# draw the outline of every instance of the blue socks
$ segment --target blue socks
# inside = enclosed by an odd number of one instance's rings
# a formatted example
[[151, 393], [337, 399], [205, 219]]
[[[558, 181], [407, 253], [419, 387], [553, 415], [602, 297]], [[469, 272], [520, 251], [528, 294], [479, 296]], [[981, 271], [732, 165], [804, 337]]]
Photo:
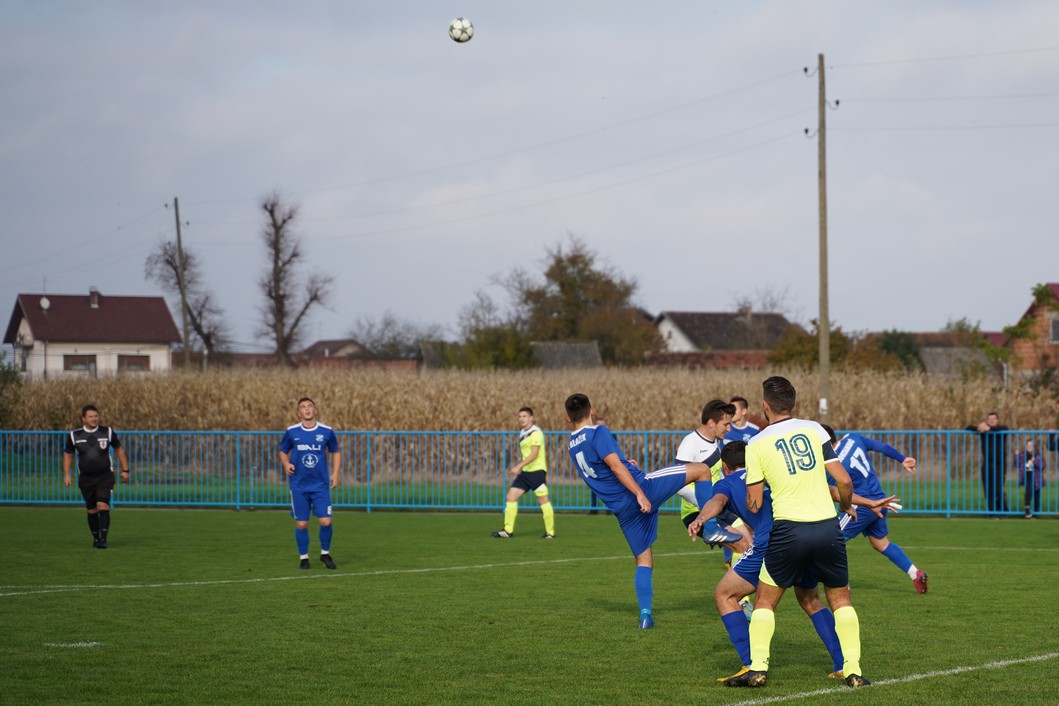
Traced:
[[653, 570], [651, 567], [637, 566], [635, 571], [634, 584], [638, 602], [641, 613], [651, 614], [653, 599], [653, 586], [652, 582]]
[[728, 633], [729, 638], [736, 650], [743, 665], [747, 667], [751, 664], [750, 647], [749, 622], [741, 609], [720, 617]]
[[833, 671], [842, 671], [844, 662], [841, 646], [835, 628], [835, 619], [831, 610], [824, 608], [810, 616], [811, 620], [833, 661]]
[[712, 490], [712, 480], [701, 480], [694, 483], [694, 490], [697, 504], [700, 511], [710, 499], [713, 495]]
[[296, 527], [295, 534], [297, 546], [300, 556], [307, 556], [309, 548], [309, 533], [308, 529], [301, 529]]
[[887, 558], [905, 573], [907, 573], [912, 564], [911, 560], [899, 546], [891, 542], [882, 553]]
[[321, 553], [329, 553], [330, 544], [333, 532], [333, 525], [322, 526], [322, 524], [319, 528], [319, 540], [321, 549]]

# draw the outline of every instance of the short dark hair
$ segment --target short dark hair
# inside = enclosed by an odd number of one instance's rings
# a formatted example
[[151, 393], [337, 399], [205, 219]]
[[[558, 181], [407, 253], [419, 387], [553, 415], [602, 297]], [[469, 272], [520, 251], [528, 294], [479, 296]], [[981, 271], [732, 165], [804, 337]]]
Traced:
[[727, 403], [719, 399], [715, 399], [706, 403], [702, 410], [701, 417], [701, 423], [705, 424], [709, 421], [719, 422], [725, 414], [730, 416], [735, 414], [735, 407], [731, 403]]
[[530, 416], [535, 416], [532, 408], [528, 406], [524, 406], [519, 409], [519, 413], [523, 412], [527, 412]]
[[821, 425], [828, 434], [832, 444], [837, 441], [837, 437], [835, 432], [833, 428], [829, 425], [825, 423], [821, 423]]
[[299, 407], [302, 402], [307, 401], [313, 404], [314, 407], [318, 407], [317, 406], [315, 402], [312, 398], [308, 397], [302, 397], [298, 400], [297, 404]]
[[86, 414], [90, 411], [94, 411], [98, 413], [99, 411], [96, 406], [91, 404], [87, 404], [82, 407], [81, 412], [81, 418], [84, 418]]
[[591, 403], [587, 395], [580, 393], [574, 393], [567, 398], [565, 402], [565, 408], [567, 415], [572, 423], [580, 421], [589, 417], [591, 413]]
[[737, 404], [741, 404], [743, 407], [748, 408], [749, 404], [747, 400], [740, 396], [734, 396], [728, 401], [733, 405]]
[[724, 444], [721, 450], [721, 459], [723, 464], [730, 470], [734, 470], [745, 466], [745, 457], [746, 443], [742, 441], [732, 441]]
[[796, 391], [792, 383], [782, 376], [773, 376], [766, 379], [762, 384], [763, 396], [764, 401], [768, 403], [773, 412], [784, 414], [791, 413], [796, 403]]

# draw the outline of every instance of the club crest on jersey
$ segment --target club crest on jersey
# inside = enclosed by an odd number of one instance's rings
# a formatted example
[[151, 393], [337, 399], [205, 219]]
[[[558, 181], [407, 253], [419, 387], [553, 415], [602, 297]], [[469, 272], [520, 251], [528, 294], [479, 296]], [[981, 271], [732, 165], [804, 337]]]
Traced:
[[108, 445], [108, 440], [106, 439], [98, 439], [99, 446], [102, 450], [106, 450]]
[[318, 433], [315, 437], [315, 441], [321, 444], [324, 440], [324, 435]]
[[318, 457], [312, 454], [306, 454], [301, 460], [302, 464], [308, 469], [315, 468], [318, 462]]

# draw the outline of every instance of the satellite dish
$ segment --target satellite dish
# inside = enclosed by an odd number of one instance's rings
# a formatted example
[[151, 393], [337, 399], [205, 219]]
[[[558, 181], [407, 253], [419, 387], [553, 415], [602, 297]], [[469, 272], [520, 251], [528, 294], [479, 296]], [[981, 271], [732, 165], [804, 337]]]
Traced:
[[50, 300], [46, 296], [42, 296], [40, 300], [40, 306], [42, 310], [46, 312], [50, 307]]

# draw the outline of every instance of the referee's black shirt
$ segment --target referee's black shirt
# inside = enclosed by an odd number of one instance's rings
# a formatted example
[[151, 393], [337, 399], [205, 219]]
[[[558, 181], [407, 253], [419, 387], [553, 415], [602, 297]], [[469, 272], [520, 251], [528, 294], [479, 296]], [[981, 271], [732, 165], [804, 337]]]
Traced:
[[109, 427], [100, 425], [91, 431], [84, 427], [70, 431], [67, 437], [64, 452], [70, 454], [77, 453], [78, 461], [78, 466], [80, 473], [88, 475], [98, 475], [112, 471], [110, 452], [111, 447], [120, 448], [121, 444], [116, 433]]

